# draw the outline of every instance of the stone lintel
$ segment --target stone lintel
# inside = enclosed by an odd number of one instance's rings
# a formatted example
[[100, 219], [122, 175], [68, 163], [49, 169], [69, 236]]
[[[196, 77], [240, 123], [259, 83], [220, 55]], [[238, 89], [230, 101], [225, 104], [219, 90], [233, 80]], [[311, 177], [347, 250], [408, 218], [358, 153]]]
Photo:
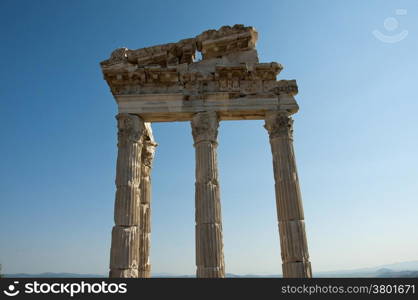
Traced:
[[119, 112], [124, 113], [137, 114], [146, 122], [161, 122], [184, 121], [190, 121], [195, 113], [203, 111], [212, 111], [217, 112], [220, 120], [263, 120], [267, 111], [282, 111], [288, 114], [293, 114], [297, 112], [299, 107], [293, 96], [289, 94], [276, 95], [272, 94], [232, 98], [229, 93], [218, 93], [206, 94], [202, 99], [186, 100], [183, 94], [176, 94], [134, 95], [122, 95], [116, 96]]

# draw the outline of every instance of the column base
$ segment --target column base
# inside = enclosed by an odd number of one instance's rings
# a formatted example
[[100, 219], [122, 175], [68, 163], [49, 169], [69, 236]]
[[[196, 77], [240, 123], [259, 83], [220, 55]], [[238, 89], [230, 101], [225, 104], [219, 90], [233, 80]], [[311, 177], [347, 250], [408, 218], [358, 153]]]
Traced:
[[208, 224], [196, 224], [195, 228], [196, 232], [196, 255], [197, 277], [204, 277], [208, 278], [217, 277], [224, 277], [224, 263], [223, 250], [222, 229], [221, 224], [213, 223]]
[[312, 275], [311, 264], [308, 260], [308, 262], [294, 262], [284, 263], [282, 264], [283, 276], [285, 278], [312, 278]]
[[141, 278], [150, 278], [151, 276], [151, 265], [149, 264], [146, 265], [138, 269], [138, 277]]
[[111, 271], [110, 269], [109, 276], [111, 278], [137, 278], [138, 276], [138, 270], [136, 269], [112, 269]]

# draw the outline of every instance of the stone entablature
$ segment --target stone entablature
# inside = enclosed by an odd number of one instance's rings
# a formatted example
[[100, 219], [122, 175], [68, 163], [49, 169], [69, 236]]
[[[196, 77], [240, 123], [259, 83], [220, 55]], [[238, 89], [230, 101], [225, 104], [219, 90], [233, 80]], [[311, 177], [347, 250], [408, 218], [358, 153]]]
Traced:
[[[256, 48], [257, 33], [254, 27], [234, 26], [222, 26], [219, 30], [208, 30], [194, 38], [181, 40], [177, 43], [172, 43], [134, 50], [123, 48], [116, 49], [108, 60], [101, 63], [104, 76], [119, 106], [119, 113], [140, 113], [146, 122], [191, 120], [194, 113], [201, 111], [217, 111], [221, 120], [230, 119], [262, 119], [266, 110], [277, 109], [293, 113], [297, 112], [298, 106], [293, 96], [299, 91], [295, 80], [276, 80], [277, 76], [283, 68], [279, 63], [259, 63]], [[195, 61], [195, 51], [201, 51], [203, 59], [199, 61]]]

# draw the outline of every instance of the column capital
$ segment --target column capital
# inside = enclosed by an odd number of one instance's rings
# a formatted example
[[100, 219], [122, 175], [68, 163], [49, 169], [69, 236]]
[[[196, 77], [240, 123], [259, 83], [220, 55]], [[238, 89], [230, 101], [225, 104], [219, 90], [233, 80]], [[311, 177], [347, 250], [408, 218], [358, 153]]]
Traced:
[[265, 119], [265, 124], [264, 126], [269, 133], [270, 139], [279, 137], [282, 138], [288, 138], [293, 139], [293, 120], [288, 114], [284, 112], [274, 111], [266, 112]]
[[204, 141], [208, 141], [213, 143], [217, 143], [217, 139], [219, 123], [219, 119], [216, 112], [199, 112], [194, 115], [191, 122], [192, 132], [195, 144]]
[[145, 131], [145, 126], [144, 122], [141, 117], [131, 114], [124, 113], [120, 113], [116, 115], [118, 132], [118, 142], [120, 146], [128, 142], [135, 143], [141, 142], [143, 138]]

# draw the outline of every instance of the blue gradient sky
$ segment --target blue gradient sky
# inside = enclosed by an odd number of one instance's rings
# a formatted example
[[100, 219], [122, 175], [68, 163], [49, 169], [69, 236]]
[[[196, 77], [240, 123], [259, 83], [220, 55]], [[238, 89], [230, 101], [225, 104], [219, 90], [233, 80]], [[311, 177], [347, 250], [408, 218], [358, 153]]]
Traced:
[[[0, 5], [0, 111], [1, 157], [0, 180], [0, 262], [5, 273], [46, 271], [107, 274], [113, 213], [116, 148], [116, 105], [101, 73], [99, 62], [107, 58], [113, 49], [123, 46], [133, 49], [192, 37], [207, 29], [238, 23], [255, 26], [259, 33], [258, 51], [261, 62], [279, 61], [285, 67], [279, 78], [298, 80], [300, 112], [295, 117], [295, 147], [304, 204], [310, 254], [314, 271], [354, 268], [418, 259], [417, 219], [418, 163], [417, 97], [418, 67], [418, 1], [412, 1], [227, 1], [19, 1], [1, 0]], [[221, 123], [219, 135], [219, 159], [226, 271], [234, 273], [281, 273], [281, 265], [270, 148], [262, 121], [226, 121]], [[153, 124], [158, 146], [153, 173], [152, 258], [153, 272], [194, 274], [194, 152], [189, 122]], [[404, 40], [394, 44], [383, 43], [372, 35], [375, 28], [388, 35], [395, 35], [405, 29], [410, 33]], [[389, 32], [382, 25], [387, 17], [397, 17], [399, 29]], [[395, 16], [397, 8], [407, 9], [407, 16]]]

